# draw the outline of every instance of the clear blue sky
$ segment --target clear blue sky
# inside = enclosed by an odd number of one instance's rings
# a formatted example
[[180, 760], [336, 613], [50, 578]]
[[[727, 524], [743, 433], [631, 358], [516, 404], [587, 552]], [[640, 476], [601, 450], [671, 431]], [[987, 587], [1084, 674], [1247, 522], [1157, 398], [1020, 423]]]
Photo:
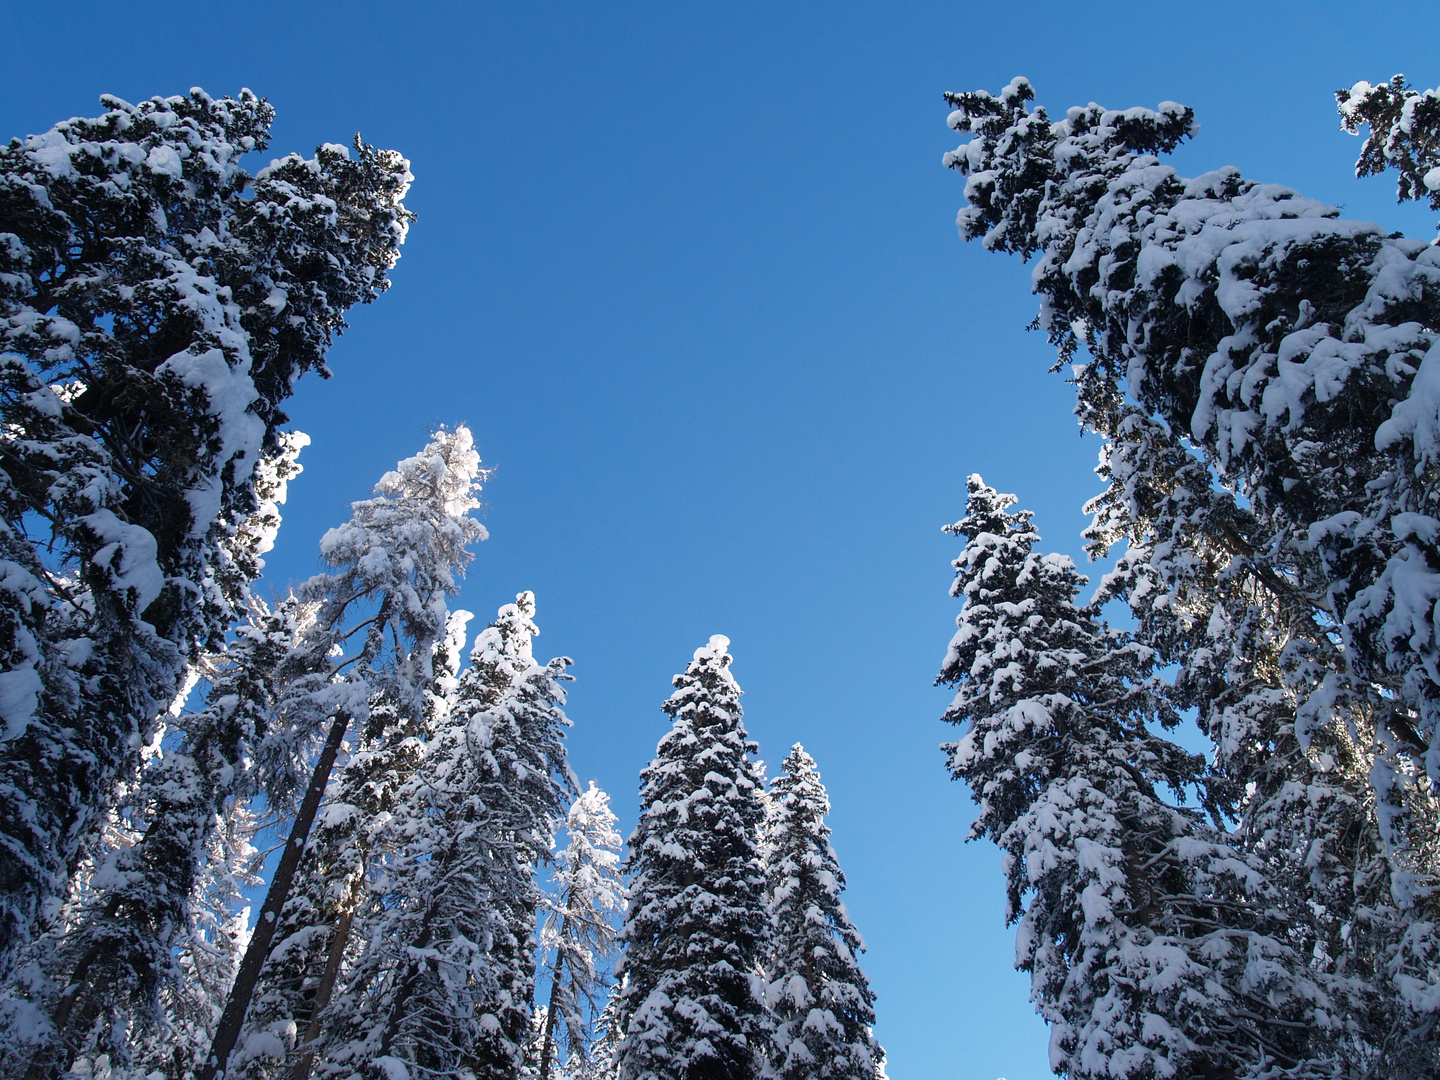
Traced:
[[1331, 90], [1403, 71], [1427, 87], [1440, 83], [1440, 7], [1325, 3], [657, 5], [272, 3], [162, 5], [0, 3], [0, 137], [36, 132], [69, 115], [94, 115], [102, 92], [133, 100], [202, 86], [216, 96], [250, 86], [278, 108], [272, 154], [363, 136], [412, 159], [416, 222], [387, 296], [360, 312], [330, 356], [335, 380], [303, 382], [290, 412], [312, 438], [268, 575], [277, 587], [314, 572], [317, 537], [437, 423], [469, 422], [495, 475], [486, 492], [489, 530], [460, 602], [485, 619], [522, 588], [537, 592], [542, 653], [574, 656], [572, 761], [612, 793], [627, 830], [634, 820], [637, 775], [664, 729], [669, 678], [712, 633], [729, 635], [752, 731], [772, 764], [798, 739], [814, 754], [832, 794], [835, 844], [850, 880], [849, 905], [870, 946], [867, 961], [894, 1080], [1039, 1080], [1048, 1075], [1046, 1039], [1014, 960], [995, 853], [962, 840], [971, 804], [942, 768], [944, 691], [931, 688], [957, 609], [946, 593], [956, 544], [938, 529], [961, 515], [967, 472], [1022, 495], [1051, 548], [1080, 555], [1081, 502], [1096, 490], [1093, 440], [1079, 440], [1045, 341], [1022, 330], [1036, 311], [1025, 266], [958, 242], [953, 224], [963, 183], [939, 164], [955, 143], [940, 94], [1030, 78], [1053, 113], [1094, 99], [1115, 108], [1174, 99], [1196, 107], [1203, 131], [1177, 158], [1188, 174], [1228, 163], [1416, 235], [1430, 235], [1434, 213], [1394, 207], [1391, 181], [1351, 178], [1358, 141], [1338, 133]]

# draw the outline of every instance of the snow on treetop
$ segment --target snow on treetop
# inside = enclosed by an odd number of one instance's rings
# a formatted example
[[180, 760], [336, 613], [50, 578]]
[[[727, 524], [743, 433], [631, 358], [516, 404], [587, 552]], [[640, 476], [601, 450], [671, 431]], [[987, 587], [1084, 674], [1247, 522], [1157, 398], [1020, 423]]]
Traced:
[[1034, 95], [1033, 87], [1028, 78], [1021, 76], [1015, 76], [1001, 92], [1001, 99], [1007, 101], [1018, 98], [1024, 100], [1032, 99]]
[[702, 661], [712, 656], [723, 657], [728, 651], [730, 639], [723, 635], [713, 635], [709, 640], [708, 644], [697, 649], [693, 655], [694, 661]]

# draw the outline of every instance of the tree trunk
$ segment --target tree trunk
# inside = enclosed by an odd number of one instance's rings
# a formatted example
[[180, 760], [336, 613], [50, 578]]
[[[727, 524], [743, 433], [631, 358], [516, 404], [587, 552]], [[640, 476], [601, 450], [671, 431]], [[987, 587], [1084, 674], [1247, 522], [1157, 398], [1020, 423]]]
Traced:
[[268, 956], [283, 907], [289, 898], [293, 881], [341, 743], [350, 723], [350, 715], [342, 711], [336, 717], [323, 747], [285, 848], [270, 885], [255, 928], [216, 1031], [209, 1056], [198, 1076], [198, 1080], [216, 1080], [224, 1075], [228, 1059], [236, 1044], [265, 960]]
[[[337, 922], [335, 933], [321, 980], [317, 987], [310, 1020], [300, 1046], [307, 1047], [317, 1039], [320, 1033], [321, 1014], [331, 999], [353, 923], [360, 887], [360, 878], [352, 886], [349, 903]], [[302, 1050], [292, 1071], [291, 1080], [308, 1080], [313, 1065], [314, 1048]]]
[[542, 1037], [541, 1053], [539, 1065], [538, 1080], [548, 1080], [551, 1061], [553, 1057], [554, 1045], [553, 1035], [556, 1019], [556, 1008], [558, 1003], [564, 958], [564, 949], [565, 935], [569, 925], [569, 914], [562, 919], [557, 947], [557, 953], [552, 970], [552, 986], [550, 994], [545, 1027]]

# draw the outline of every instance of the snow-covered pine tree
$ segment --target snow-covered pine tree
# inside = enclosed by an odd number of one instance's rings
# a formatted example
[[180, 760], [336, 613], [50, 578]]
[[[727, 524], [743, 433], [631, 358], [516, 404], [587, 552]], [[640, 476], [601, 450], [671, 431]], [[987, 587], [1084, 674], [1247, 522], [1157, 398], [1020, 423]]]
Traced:
[[[341, 745], [353, 722], [360, 719], [359, 751], [406, 741], [433, 711], [444, 674], [445, 645], [454, 626], [445, 601], [458, 590], [472, 543], [488, 535], [470, 513], [480, 505], [475, 497], [484, 475], [468, 428], [440, 429], [419, 454], [403, 460], [376, 484], [374, 497], [353, 503], [351, 521], [324, 534], [320, 554], [335, 570], [307, 581], [298, 595], [319, 605], [313, 626], [283, 663], [290, 677], [277, 709], [280, 719], [256, 753], [267, 774], [267, 796], [274, 805], [286, 805], [304, 784], [303, 795], [235, 982], [217, 1026], [211, 1050], [198, 1075], [207, 1080], [226, 1070], [281, 926], [292, 936], [296, 928], [283, 922], [311, 830]], [[286, 968], [307, 950], [288, 950], [271, 963], [268, 979], [301, 987], [305, 981]], [[328, 939], [337, 931], [334, 922], [303, 927], [306, 937]], [[298, 766], [324, 734], [306, 784]], [[254, 1049], [274, 1050], [275, 1036], [264, 1024]], [[293, 1015], [283, 1023], [292, 1039], [298, 1026]]]
[[554, 956], [547, 966], [551, 983], [545, 1021], [540, 1033], [537, 1080], [549, 1080], [562, 1041], [570, 1061], [579, 1064], [586, 1058], [597, 995], [607, 986], [606, 969], [617, 948], [615, 918], [624, 911], [625, 890], [619, 876], [620, 850], [623, 843], [607, 795], [594, 782], [575, 800], [565, 818], [566, 845], [557, 855], [540, 935], [541, 955], [553, 950]]
[[28, 987], [32, 1003], [46, 1002], [49, 1022], [30, 1030], [44, 1039], [28, 1053], [5, 1053], [12, 1067], [26, 1060], [30, 1077], [59, 1075], [79, 1051], [108, 1054], [117, 1067], [128, 1063], [130, 1048], [168, 1037], [161, 1004], [187, 992], [180, 985], [195, 976], [179, 966], [181, 942], [198, 947], [196, 918], [204, 915], [192, 907], [211, 855], [238, 843], [240, 860], [249, 844], [244, 829], [229, 836], [225, 818], [240, 814], [256, 789], [250, 770], [255, 742], [265, 735], [275, 698], [277, 669], [303, 627], [307, 613], [291, 600], [270, 611], [258, 606], [252, 620], [238, 631], [213, 682], [204, 709], [178, 718], [181, 742], [147, 769], [137, 797], [144, 833], [136, 843], [114, 853], [92, 883], [92, 895], [77, 921], [27, 969], [33, 981], [43, 971], [49, 977]]
[[242, 155], [265, 148], [273, 109], [251, 93], [216, 100], [196, 89], [187, 97], [155, 98], [136, 106], [107, 96], [102, 117], [72, 119], [0, 150], [0, 372], [3, 462], [0, 466], [0, 720], [0, 978], [7, 977], [47, 903], [62, 896], [118, 785], [132, 778], [157, 722], [202, 650], [218, 650], [245, 603], [222, 548], [258, 504], [251, 480], [261, 453], [277, 448], [284, 401], [303, 372], [318, 369], [347, 309], [383, 292], [410, 219], [401, 201], [411, 178], [405, 160], [391, 151], [326, 145], [309, 161], [292, 154], [251, 177], [240, 165]]
[[232, 1070], [244, 1067], [246, 1076], [278, 1076], [287, 1072], [295, 1080], [308, 1080], [327, 1008], [346, 964], [353, 961], [361, 943], [354, 941], [354, 920], [365, 897], [368, 871], [383, 854], [386, 825], [424, 753], [425, 744], [447, 721], [471, 612], [451, 613], [444, 641], [437, 644], [434, 667], [437, 675], [435, 690], [420, 716], [402, 717], [382, 698], [373, 701], [362, 738], [327, 794], [326, 805], [309, 838], [294, 892], [284, 910], [259, 999], [251, 1007], [250, 1028], [262, 1034], [256, 1043], [268, 1051], [232, 1065]]
[[[1051, 1061], [1056, 1071], [1072, 1078], [1327, 1076], [1334, 1043], [1346, 1035], [1328, 1020], [1335, 980], [1314, 969], [1287, 917], [1286, 898], [1255, 855], [1239, 850], [1201, 811], [1214, 809], [1205, 786], [1204, 762], [1150, 729], [1179, 721], [1154, 670], [1155, 652], [1107, 626], [1074, 599], [1085, 580], [1064, 556], [1039, 554], [1029, 513], [1006, 510], [1015, 501], [971, 476], [966, 517], [946, 529], [966, 538], [951, 592], [965, 601], [939, 680], [958, 690], [944, 719], [965, 726], [965, 737], [947, 747], [952, 774], [968, 783], [980, 810], [969, 836], [988, 836], [1005, 851], [1009, 920], [1018, 921], [1017, 965], [1031, 973], [1034, 999], [1051, 1028]], [[1192, 810], [1177, 804], [1187, 791], [1199, 792], [1202, 807]]]
[[463, 1070], [482, 1080], [514, 1080], [524, 1063], [529, 1040], [535, 972], [534, 935], [539, 894], [534, 867], [546, 859], [573, 781], [565, 758], [563, 701], [568, 657], [540, 665], [533, 659], [534, 596], [523, 592], [480, 634], [448, 704], [448, 716], [427, 745], [418, 769], [400, 792], [377, 845], [385, 849], [353, 936], [366, 944], [324, 1015], [316, 1054], [323, 1077], [453, 1075]]
[[[1440, 303], [1440, 254], [1422, 242], [1389, 236], [1377, 225], [1339, 220], [1337, 211], [1281, 187], [1250, 182], [1228, 168], [1186, 181], [1157, 159], [1193, 131], [1193, 112], [1168, 102], [1158, 110], [1077, 108], [1052, 125], [1025, 80], [1016, 80], [998, 97], [982, 92], [952, 95], [951, 126], [974, 137], [945, 160], [970, 178], [959, 225], [965, 238], [983, 237], [992, 249], [1039, 255], [1034, 281], [1043, 301], [1039, 319], [1067, 362], [1083, 342], [1094, 365], [1144, 410], [1193, 443], [1224, 489], [1247, 498], [1253, 532], [1220, 537], [1232, 554], [1345, 632], [1348, 670], [1396, 695], [1387, 724], [1416, 760], [1425, 759], [1434, 725], [1437, 647], [1421, 613], [1433, 608], [1416, 560], [1426, 557], [1433, 497], [1417, 478], [1436, 451], [1437, 418], [1427, 419], [1428, 370], [1422, 363], [1436, 341], [1430, 308]], [[1080, 381], [1081, 407], [1091, 382]]]
[[[1210, 483], [1208, 469], [1161, 423], [1121, 404], [1114, 389], [1115, 414], [1094, 423], [1094, 409], [1084, 419], [1108, 438], [1099, 472], [1110, 487], [1087, 507], [1095, 516], [1087, 535], [1096, 558], [1121, 541], [1127, 546], [1091, 604], [1124, 598], [1138, 620], [1137, 635], [1177, 672], [1167, 695], [1177, 708], [1192, 709], [1215, 748], [1206, 776], [1206, 792], [1230, 827], [1230, 842], [1263, 865], [1264, 878], [1286, 914], [1296, 955], [1305, 955], [1329, 988], [1330, 1006], [1317, 1015], [1317, 1046], [1328, 1045], [1340, 1071], [1424, 1075], [1429, 1067], [1404, 1064], [1432, 1045], [1427, 1021], [1373, 976], [1405, 958], [1408, 919], [1392, 896], [1391, 869], [1369, 781], [1374, 752], [1361, 732], [1376, 730], [1367, 687], [1357, 686], [1330, 662], [1334, 644], [1284, 589], [1271, 588], [1258, 569], [1230, 556], [1223, 537], [1250, 534], [1248, 511]], [[1296, 705], [1328, 684], [1330, 721]], [[1080, 379], [1098, 380], [1091, 368]]]
[[[217, 926], [201, 929], [188, 905], [204, 874], [207, 893], [225, 892], [224, 873], [202, 868], [212, 850], [243, 876], [245, 837], [241, 805], [256, 792], [251, 759], [257, 740], [265, 735], [276, 693], [277, 666], [309, 619], [304, 607], [289, 599], [273, 610], [251, 597], [247, 621], [219, 656], [202, 661], [210, 684], [204, 708], [170, 720], [171, 742], [145, 770], [129, 797], [128, 826], [138, 834], [134, 842], [94, 856], [97, 871], [75, 881], [70, 902], [77, 914], [58, 921], [24, 952], [23, 976], [6, 989], [0, 1006], [10, 1022], [0, 1026], [0, 1070], [43, 1071], [46, 1062], [57, 1064], [101, 1017], [111, 1038], [145, 1041], [134, 1027], [159, 1032], [161, 1001], [180, 1002], [193, 987], [199, 967], [182, 976], [175, 950], [178, 937], [192, 938], [185, 954], [195, 960], [199, 951], [228, 947], [212, 939]], [[287, 481], [301, 470], [295, 460], [307, 438], [291, 432], [257, 466], [253, 484], [260, 506], [227, 535], [216, 569], [243, 592], [259, 572], [279, 525], [278, 504], [285, 502]], [[19, 1022], [28, 1010], [35, 1022]]]
[[[1248, 820], [1279, 820], [1261, 806], [1283, 806], [1301, 788], [1329, 805], [1307, 819], [1357, 822], [1356, 839], [1327, 845], [1340, 865], [1356, 866], [1353, 913], [1375, 912], [1370, 881], [1388, 876], [1391, 895], [1383, 919], [1350, 970], [1388, 1005], [1354, 1037], [1354, 1060], [1426, 1046], [1436, 1021], [1440, 912], [1440, 806], [1433, 795], [1439, 775], [1440, 651], [1434, 631], [1440, 512], [1426, 477], [1440, 445], [1433, 382], [1440, 365], [1440, 249], [1339, 218], [1336, 210], [1224, 169], [1186, 181], [1158, 159], [1194, 129], [1191, 111], [1167, 102], [1157, 110], [1077, 108], [1053, 125], [1023, 79], [1001, 92], [951, 95], [951, 126], [973, 137], [945, 160], [969, 177], [960, 231], [994, 249], [1039, 256], [1034, 276], [1044, 326], [1068, 364], [1083, 344], [1088, 357], [1077, 369], [1078, 414], [1111, 441], [1104, 464], [1110, 484], [1094, 533], [1100, 549], [1119, 538], [1131, 545], [1110, 594], [1127, 599], [1142, 619], [1141, 636], [1180, 666], [1179, 687], [1199, 709], [1219, 752], [1212, 792]], [[1338, 898], [1318, 866], [1309, 868], [1316, 907]], [[1265, 829], [1248, 841], [1279, 851], [1281, 837]], [[1351, 911], [1331, 911], [1336, 933], [1352, 925]], [[1323, 926], [1309, 925], [1303, 934], [1339, 940]], [[1247, 774], [1262, 761], [1269, 779]]]
[[718, 635], [698, 649], [663, 708], [674, 723], [657, 747], [657, 757], [641, 772], [641, 816], [631, 839], [624, 869], [632, 875], [627, 913], [621, 936], [626, 949], [616, 971], [627, 979], [619, 1004], [625, 1035], [617, 1055], [621, 1080], [752, 1080], [767, 1073], [766, 1050], [771, 1024], [764, 1002], [763, 961], [770, 935], [759, 841], [763, 817], [763, 779], [743, 725], [739, 688], [730, 670], [729, 639]]
[[769, 905], [775, 937], [767, 959], [768, 999], [776, 1020], [769, 1050], [775, 1075], [780, 1080], [874, 1080], [884, 1056], [872, 1033], [874, 995], [857, 960], [865, 946], [840, 897], [846, 882], [829, 839], [829, 799], [813, 760], [798, 743], [792, 747], [770, 787], [765, 837]]
[[175, 948], [173, 967], [176, 977], [161, 982], [160, 1007], [163, 1025], [141, 1027], [132, 1054], [134, 1075], [148, 1077], [158, 1070], [177, 1080], [193, 1078], [206, 1055], [226, 997], [233, 984], [250, 937], [251, 894], [264, 883], [261, 873], [264, 854], [253, 845], [260, 825], [249, 805], [232, 804], [210, 839], [206, 860], [188, 907], [186, 925]]
[[[577, 787], [563, 740], [569, 722], [562, 710], [569, 657], [558, 657], [541, 666], [533, 658], [535, 599], [528, 591], [501, 610], [496, 622], [478, 637], [453, 707], [460, 717], [480, 717], [489, 734], [488, 752], [496, 764], [482, 796], [492, 820], [492, 835], [510, 849], [511, 857], [495, 862], [491, 899], [501, 921], [492, 949], [500, 984], [498, 1000], [486, 1003], [486, 1012], [499, 1020], [499, 1031], [489, 1032], [476, 1074], [482, 1077], [509, 1077], [513, 1050], [529, 1022], [536, 972], [535, 938], [541, 899], [535, 869], [549, 862], [556, 832]], [[506, 687], [494, 705], [488, 705], [495, 686]]]
[[353, 921], [365, 895], [367, 870], [374, 854], [375, 837], [423, 753], [425, 717], [401, 717], [382, 695], [370, 700], [365, 723], [354, 747], [326, 791], [325, 802], [306, 841], [305, 850], [247, 1016], [243, 1048], [231, 1057], [228, 1074], [249, 1078], [309, 1076], [313, 1062], [313, 1044], [320, 1034], [321, 1015], [352, 952]]

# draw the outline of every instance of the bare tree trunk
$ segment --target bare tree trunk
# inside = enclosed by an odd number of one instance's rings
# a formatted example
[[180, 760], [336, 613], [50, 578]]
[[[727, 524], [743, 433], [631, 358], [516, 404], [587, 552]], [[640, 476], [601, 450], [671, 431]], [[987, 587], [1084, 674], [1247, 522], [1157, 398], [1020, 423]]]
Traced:
[[343, 711], [337, 714], [321, 753], [260, 912], [258, 920], [217, 1028], [208, 1059], [199, 1073], [198, 1080], [213, 1080], [224, 1075], [228, 1059], [236, 1044], [263, 965], [269, 953], [284, 904], [288, 901], [296, 872], [340, 746], [350, 722], [350, 715]]
[[548, 1080], [551, 1061], [554, 1055], [554, 1031], [564, 959], [564, 945], [565, 935], [569, 925], [568, 913], [562, 921], [559, 933], [560, 942], [557, 946], [557, 953], [552, 970], [552, 983], [544, 1031], [542, 1037], [541, 1053], [539, 1065], [538, 1080]]

